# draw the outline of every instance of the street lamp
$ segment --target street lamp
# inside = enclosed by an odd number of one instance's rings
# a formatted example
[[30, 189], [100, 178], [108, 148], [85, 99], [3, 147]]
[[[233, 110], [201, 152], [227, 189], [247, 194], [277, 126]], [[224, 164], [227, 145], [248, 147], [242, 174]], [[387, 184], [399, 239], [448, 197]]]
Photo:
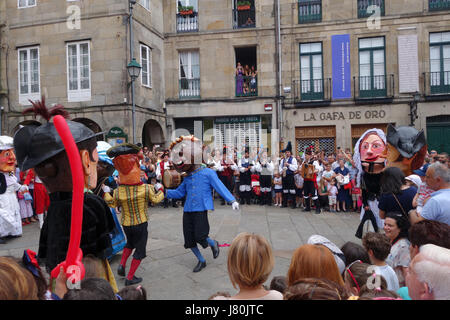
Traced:
[[420, 100], [421, 96], [419, 92], [415, 92], [413, 96], [413, 101], [412, 101], [409, 103], [410, 107], [410, 126], [414, 126], [415, 121], [418, 117], [417, 112], [417, 107], [418, 103]]
[[135, 117], [135, 103], [134, 94], [135, 96], [134, 87], [134, 82], [139, 76], [142, 66], [141, 68], [140, 64], [136, 61], [134, 57], [131, 62], [127, 65], [127, 70], [129, 75], [131, 79], [131, 87], [132, 93], [131, 91], [132, 107], [132, 119], [133, 139], [133, 144], [136, 144], [136, 135], [135, 128], [136, 130]]

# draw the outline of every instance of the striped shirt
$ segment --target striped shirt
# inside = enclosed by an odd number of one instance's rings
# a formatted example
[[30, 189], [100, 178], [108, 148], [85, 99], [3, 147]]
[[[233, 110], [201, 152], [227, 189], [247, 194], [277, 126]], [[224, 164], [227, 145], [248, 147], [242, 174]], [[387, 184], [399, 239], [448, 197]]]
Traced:
[[155, 193], [154, 187], [151, 185], [142, 183], [137, 185], [120, 185], [116, 190], [115, 188], [112, 198], [109, 193], [105, 193], [104, 199], [109, 206], [115, 208], [119, 208], [122, 215], [121, 220], [121, 224], [124, 226], [132, 226], [144, 223], [148, 221], [147, 210], [149, 201], [156, 204], [160, 202], [164, 199], [164, 193], [162, 192]]

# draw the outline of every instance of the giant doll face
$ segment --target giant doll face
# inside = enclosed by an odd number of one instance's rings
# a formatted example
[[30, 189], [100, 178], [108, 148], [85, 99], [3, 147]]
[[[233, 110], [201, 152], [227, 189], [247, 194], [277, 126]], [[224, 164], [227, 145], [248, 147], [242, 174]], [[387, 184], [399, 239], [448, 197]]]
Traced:
[[14, 149], [9, 149], [5, 150], [0, 151], [0, 171], [3, 172], [11, 172], [15, 170], [16, 157], [14, 151]]
[[203, 156], [206, 156], [207, 153], [206, 148], [203, 152], [202, 144], [197, 140], [193, 141], [190, 139], [182, 139], [178, 138], [176, 143], [172, 146], [171, 151], [171, 156], [174, 168], [180, 173], [188, 173], [193, 171], [201, 165], [203, 161]]
[[360, 144], [360, 156], [363, 169], [367, 172], [372, 173], [377, 173], [381, 172], [384, 168], [384, 160], [383, 153], [385, 150], [386, 146], [382, 138], [375, 133], [370, 133], [365, 137], [364, 137]]

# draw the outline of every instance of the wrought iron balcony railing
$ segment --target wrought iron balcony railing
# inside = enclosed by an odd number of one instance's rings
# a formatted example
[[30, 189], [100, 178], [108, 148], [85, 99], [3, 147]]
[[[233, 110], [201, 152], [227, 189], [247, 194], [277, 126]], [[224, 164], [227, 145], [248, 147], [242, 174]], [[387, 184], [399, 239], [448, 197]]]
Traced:
[[255, 20], [255, 8], [253, 7], [248, 8], [250, 9], [243, 10], [233, 9], [233, 27], [234, 29], [247, 28], [254, 28], [256, 27]]
[[299, 0], [298, 5], [298, 18], [299, 24], [309, 23], [316, 22], [320, 22], [322, 19], [322, 1], [320, 0]]
[[376, 6], [380, 8], [380, 12], [381, 16], [385, 16], [385, 5], [384, 0], [358, 0], [357, 5], [358, 9], [358, 18], [363, 18], [371, 16], [373, 13], [370, 9], [368, 13], [368, 8], [371, 6]]
[[331, 101], [331, 93], [332, 85], [331, 78], [326, 79], [302, 80], [293, 80], [293, 90], [294, 102], [317, 101]]
[[199, 30], [198, 25], [198, 13], [196, 12], [191, 13], [193, 14], [182, 14], [178, 13], [176, 17], [176, 23], [177, 31], [178, 33], [187, 32], [196, 32]]
[[192, 79], [183, 78], [179, 80], [179, 98], [181, 99], [185, 99], [200, 98], [200, 78]]
[[438, 72], [429, 72], [423, 73], [424, 91], [425, 95], [442, 95], [442, 94], [446, 95], [450, 94], [450, 71], [442, 71]]
[[355, 98], [390, 98], [394, 97], [395, 83], [394, 76], [392, 73], [391, 75], [369, 76], [359, 76], [353, 78], [354, 84], [354, 92]]
[[235, 80], [236, 86], [236, 97], [258, 96], [258, 85], [257, 76], [253, 78], [254, 77], [248, 76], [236, 76], [236, 82]]

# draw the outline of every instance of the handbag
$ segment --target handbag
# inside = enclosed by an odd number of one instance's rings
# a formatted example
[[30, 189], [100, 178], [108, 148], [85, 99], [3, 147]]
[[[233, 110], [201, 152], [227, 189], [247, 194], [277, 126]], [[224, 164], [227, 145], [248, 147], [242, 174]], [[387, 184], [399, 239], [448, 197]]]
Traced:
[[24, 193], [24, 200], [27, 201], [32, 201], [33, 199], [30, 193], [29, 192], [25, 192], [27, 193]]

